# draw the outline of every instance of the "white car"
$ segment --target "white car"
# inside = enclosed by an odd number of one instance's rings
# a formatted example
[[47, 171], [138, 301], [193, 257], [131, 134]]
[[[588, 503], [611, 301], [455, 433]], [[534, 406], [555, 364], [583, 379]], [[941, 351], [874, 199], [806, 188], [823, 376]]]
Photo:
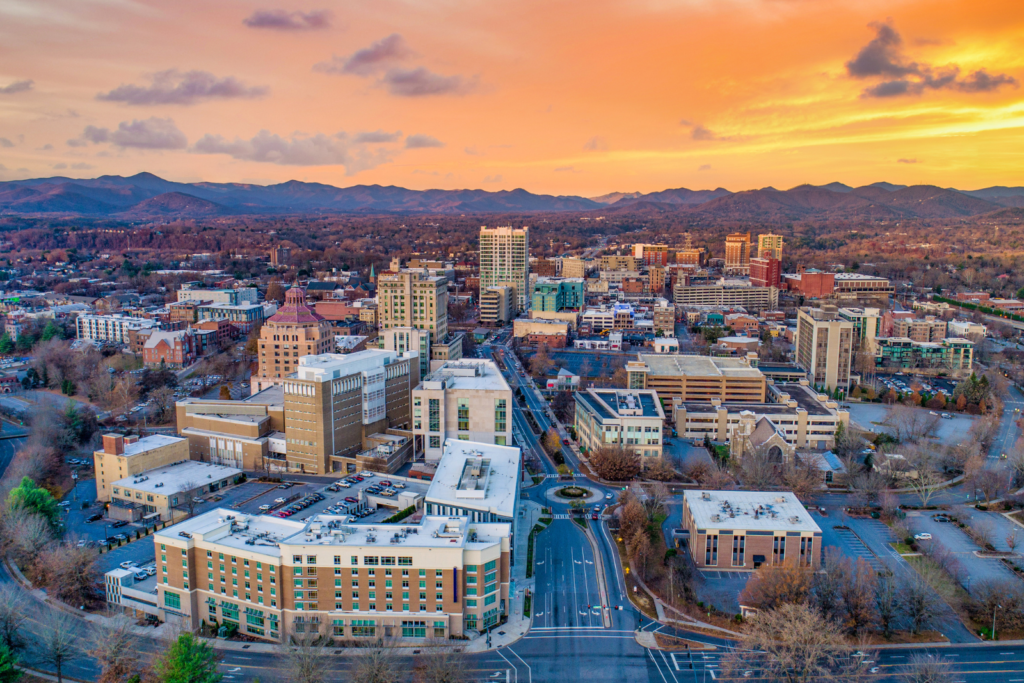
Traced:
[[259, 506], [259, 511], [264, 512], [266, 512], [270, 510], [271, 506], [272, 505], [266, 504]]
[[397, 489], [405, 489], [406, 485], [400, 482], [393, 483], [393, 487]]
[[927, 540], [931, 540], [933, 536], [929, 533], [924, 532], [922, 533], [918, 533], [913, 536], [914, 540], [920, 541]]
[[351, 488], [351, 484], [347, 482], [343, 481], [338, 481], [340, 482], [336, 482], [336, 486], [343, 488]]
[[130, 569], [137, 566], [135, 561], [127, 560], [119, 564], [122, 569]]
[[275, 503], [280, 504], [285, 502], [285, 498], [281, 497], [274, 499], [274, 501]]
[[359, 476], [366, 478], [374, 477], [374, 473], [369, 471], [364, 471], [359, 473]]

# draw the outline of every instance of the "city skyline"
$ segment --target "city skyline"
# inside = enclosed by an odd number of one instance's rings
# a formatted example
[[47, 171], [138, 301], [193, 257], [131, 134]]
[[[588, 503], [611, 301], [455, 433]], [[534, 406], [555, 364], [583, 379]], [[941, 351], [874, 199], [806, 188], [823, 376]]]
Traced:
[[80, 177], [148, 171], [178, 181], [275, 183], [293, 179], [347, 185], [380, 183], [415, 188], [527, 189], [531, 192], [585, 196], [680, 187], [745, 189], [838, 181], [857, 186], [881, 180], [967, 189], [1023, 183], [1011, 153], [1022, 123], [1019, 82], [1024, 75], [1016, 47], [1024, 14], [1008, 3], [923, 2], [809, 4], [794, 2], [602, 2], [581, 13], [541, 4], [451, 2], [439, 8], [414, 2], [384, 2], [345, 8], [323, 4], [180, 3], [173, 13], [152, 3], [126, 0], [118, 4], [55, 1], [0, 3], [0, 35], [8, 49], [0, 76], [0, 180], [61, 175]]

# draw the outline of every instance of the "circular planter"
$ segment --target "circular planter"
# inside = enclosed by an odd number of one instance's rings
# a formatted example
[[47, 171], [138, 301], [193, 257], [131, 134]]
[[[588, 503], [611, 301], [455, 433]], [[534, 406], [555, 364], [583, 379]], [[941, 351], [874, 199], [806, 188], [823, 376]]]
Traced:
[[588, 489], [576, 486], [567, 486], [557, 491], [557, 495], [560, 497], [572, 499], [579, 499], [586, 498], [592, 494]]

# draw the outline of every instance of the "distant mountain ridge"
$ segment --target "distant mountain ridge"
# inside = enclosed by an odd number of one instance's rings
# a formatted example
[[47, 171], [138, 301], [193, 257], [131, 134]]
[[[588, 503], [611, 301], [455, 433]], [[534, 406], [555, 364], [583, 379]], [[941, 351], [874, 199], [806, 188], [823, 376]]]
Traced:
[[820, 186], [802, 185], [786, 190], [766, 188], [736, 192], [722, 188], [699, 190], [676, 188], [649, 193], [617, 192], [592, 198], [535, 194], [522, 189], [493, 191], [471, 189], [451, 190], [411, 190], [397, 186], [359, 185], [341, 188], [325, 184], [293, 181], [266, 186], [242, 183], [177, 183], [146, 172], [128, 177], [106, 175], [92, 179], [53, 177], [0, 183], [0, 215], [46, 216], [51, 215], [106, 217], [124, 220], [198, 218], [216, 215], [330, 213], [440, 213], [584, 212], [598, 210], [610, 214], [683, 212], [743, 220], [821, 218], [950, 218], [974, 216], [1012, 208], [1024, 208], [1024, 187], [998, 186], [969, 191], [923, 185], [909, 186], [880, 182], [856, 188], [836, 182]]

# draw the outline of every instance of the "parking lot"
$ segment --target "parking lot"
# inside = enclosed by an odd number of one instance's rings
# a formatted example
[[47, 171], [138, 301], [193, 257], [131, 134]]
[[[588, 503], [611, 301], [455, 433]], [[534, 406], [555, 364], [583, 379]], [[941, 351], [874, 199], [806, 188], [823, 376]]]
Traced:
[[[879, 433], [883, 431], [893, 431], [884, 424], [889, 414], [889, 406], [878, 403], [864, 403], [850, 402], [850, 409], [851, 420], [864, 429]], [[961, 441], [968, 433], [975, 418], [969, 415], [953, 413], [948, 413], [951, 418], [938, 420], [935, 438], [944, 443]], [[926, 408], [913, 408], [926, 413], [941, 411], [931, 411]]]
[[931, 394], [942, 391], [949, 398], [958, 382], [946, 378], [909, 375], [900, 373], [894, 374], [882, 374], [876, 375], [876, 380], [887, 388], [892, 388], [899, 392], [907, 393], [916, 390]]
[[[955, 524], [947, 522], [939, 522], [934, 519], [935, 513], [924, 511], [908, 511], [906, 522], [912, 535], [923, 533], [931, 534], [932, 540], [942, 543], [945, 547], [954, 553], [962, 568], [961, 584], [965, 586], [991, 580], [1016, 580], [1014, 573], [997, 558], [979, 557], [973, 553], [981, 549], [970, 537]], [[997, 527], [993, 524], [993, 543], [996, 547], [1005, 546], [1005, 541], [995, 536]], [[976, 511], [972, 513], [980, 519], [989, 519], [988, 514]], [[922, 546], [930, 541], [918, 541]]]

